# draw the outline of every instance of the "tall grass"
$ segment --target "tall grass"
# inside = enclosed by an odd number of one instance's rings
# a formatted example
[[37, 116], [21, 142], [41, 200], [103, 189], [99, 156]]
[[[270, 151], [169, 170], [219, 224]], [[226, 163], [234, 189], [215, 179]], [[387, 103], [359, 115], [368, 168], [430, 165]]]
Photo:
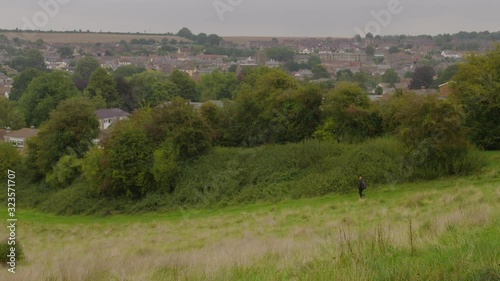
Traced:
[[266, 203], [220, 209], [217, 213], [209, 210], [194, 211], [169, 217], [139, 216], [100, 218], [60, 217], [49, 216], [21, 210], [18, 236], [24, 247], [25, 261], [19, 264], [15, 276], [0, 269], [0, 280], [28, 281], [35, 280], [70, 280], [74, 281], [125, 280], [141, 281], [152, 280], [350, 280], [498, 280], [500, 272], [499, 259], [500, 210], [496, 206], [500, 199], [497, 180], [491, 177], [477, 179], [473, 177], [409, 184], [383, 186], [376, 190], [369, 190], [366, 199], [360, 200], [355, 195], [332, 195], [320, 198], [292, 200], [272, 204]]

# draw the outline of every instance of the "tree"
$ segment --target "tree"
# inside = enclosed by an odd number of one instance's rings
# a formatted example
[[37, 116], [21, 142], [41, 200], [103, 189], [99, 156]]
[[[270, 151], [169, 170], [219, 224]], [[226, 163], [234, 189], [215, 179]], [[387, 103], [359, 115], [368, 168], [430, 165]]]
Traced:
[[313, 56], [310, 56], [308, 60], [308, 66], [309, 64], [310, 68], [313, 68], [317, 66], [320, 66], [322, 62], [321, 63], [321, 59], [317, 56], [315, 55], [311, 55]]
[[393, 46], [389, 48], [389, 52], [390, 54], [399, 53], [400, 51], [398, 47], [397, 46]]
[[215, 34], [210, 34], [207, 38], [207, 43], [212, 46], [219, 46], [221, 41], [222, 41], [222, 38]]
[[500, 149], [500, 102], [499, 98], [500, 88], [500, 45], [497, 44], [495, 49], [483, 55], [476, 54], [472, 54], [466, 57], [466, 62], [458, 65], [458, 69], [456, 75], [452, 78], [453, 93], [452, 98], [464, 107], [465, 114], [465, 125], [470, 131], [470, 139], [477, 145], [489, 150], [496, 150]]
[[186, 38], [187, 39], [192, 40], [196, 37], [195, 36], [188, 28], [184, 27], [180, 29], [176, 35], [180, 37]]
[[133, 76], [135, 74], [137, 74], [146, 71], [146, 69], [141, 67], [136, 66], [137, 65], [132, 65], [127, 65], [118, 67], [113, 73], [113, 77], [116, 79], [125, 78]]
[[374, 56], [375, 52], [375, 48], [371, 45], [367, 46], [365, 49], [365, 53], [368, 54], [366, 55], [370, 57]]
[[142, 72], [146, 71], [145, 69], [134, 65], [129, 65], [123, 66], [117, 68], [113, 73], [116, 85], [117, 90], [120, 96], [120, 98], [123, 102], [122, 106], [126, 111], [131, 112], [138, 107], [138, 101], [133, 90], [132, 86], [130, 82], [130, 77], [136, 74], [142, 73]]
[[451, 81], [457, 72], [458, 70], [458, 65], [456, 64], [454, 64], [448, 67], [444, 70], [439, 73], [437, 78], [433, 83], [433, 88], [438, 88], [440, 84], [441, 85]]
[[314, 65], [311, 70], [313, 73], [313, 79], [330, 78], [331, 78], [331, 76], [326, 69], [326, 68], [321, 65]]
[[400, 99], [394, 117], [399, 123], [397, 131], [397, 136], [407, 148], [407, 162], [413, 167], [420, 167], [413, 172], [424, 171], [423, 175], [412, 175], [419, 178], [434, 177], [440, 174], [454, 174], [459, 172], [460, 167], [455, 165], [456, 161], [462, 158], [467, 153], [469, 146], [466, 135], [466, 131], [462, 125], [462, 114], [458, 107], [446, 100], [439, 100], [437, 96], [433, 95], [419, 95], [408, 93], [398, 97], [394, 97], [394, 99]]
[[104, 99], [106, 104], [107, 108], [113, 108], [120, 107], [122, 103], [121, 99], [116, 88], [116, 83], [112, 76], [111, 76], [104, 68], [100, 67], [94, 71], [90, 77], [88, 85], [84, 92], [85, 95], [91, 98], [96, 98], [100, 97]]
[[42, 71], [46, 70], [45, 60], [42, 54], [39, 50], [33, 49], [26, 49], [20, 55], [15, 57], [11, 62], [11, 67], [15, 69], [16, 71], [21, 72], [29, 68], [33, 68]]
[[151, 70], [136, 74], [128, 78], [127, 82], [130, 88], [131, 100], [129, 101], [131, 109], [137, 109], [140, 105], [145, 106], [157, 106], [172, 99], [180, 94], [180, 89], [174, 83], [170, 81], [165, 73], [158, 71], [151, 71]]
[[16, 77], [15, 77], [12, 90], [9, 96], [9, 99], [14, 101], [18, 101], [24, 93], [33, 79], [41, 75], [42, 75], [43, 72], [33, 68], [28, 68], [23, 71]]
[[88, 99], [81, 97], [75, 97], [62, 102], [50, 115], [50, 119], [42, 125], [37, 136], [29, 140], [28, 145], [28, 153], [40, 175], [47, 175], [52, 171], [52, 167], [56, 164], [63, 155], [73, 155], [78, 158], [82, 158], [92, 145], [92, 141], [97, 138], [99, 131], [99, 123], [94, 112], [94, 106]]
[[382, 76], [382, 81], [385, 83], [389, 83], [391, 87], [395, 87], [395, 84], [400, 82], [400, 80], [399, 76], [395, 70], [391, 68], [391, 69], [386, 70], [384, 74]]
[[233, 103], [225, 105], [224, 110], [227, 117], [225, 144], [240, 146], [254, 146], [269, 143], [283, 143], [289, 141], [298, 141], [310, 136], [320, 121], [321, 88], [312, 85], [301, 87], [296, 80], [283, 70], [264, 68], [259, 68], [249, 72], [236, 92], [236, 97]]
[[185, 99], [192, 101], [198, 101], [199, 99], [199, 94], [196, 89], [196, 83], [190, 78], [188, 74], [180, 71], [181, 70], [175, 69], [170, 76], [169, 79], [178, 89], [179, 91], [179, 96]]
[[365, 36], [366, 39], [373, 39], [374, 37], [372, 33], [370, 32], [368, 32]]
[[201, 100], [212, 100], [229, 99], [233, 97], [233, 93], [237, 86], [237, 76], [233, 73], [222, 73], [219, 71], [215, 71], [213, 72], [202, 76], [200, 82], [196, 85], [201, 97]]
[[293, 60], [295, 53], [292, 48], [286, 47], [273, 47], [265, 50], [266, 56], [267, 57], [276, 61], [283, 62], [288, 62], [293, 61]]
[[171, 182], [178, 171], [179, 162], [196, 157], [207, 151], [211, 146], [211, 142], [209, 128], [202, 116], [185, 100], [178, 98], [165, 105], [153, 108], [143, 108], [138, 110], [128, 119], [116, 124], [110, 134], [102, 143], [102, 151], [93, 149], [86, 155], [82, 169], [92, 187], [100, 193], [116, 196], [125, 195], [129, 197], [138, 198], [155, 189], [170, 187]]
[[22, 112], [17, 108], [15, 102], [9, 100], [4, 97], [0, 97], [0, 128], [5, 128], [9, 127], [13, 130], [17, 130], [25, 127], [26, 126]]
[[68, 46], [62, 46], [57, 49], [57, 53], [59, 54], [60, 58], [72, 58], [73, 56], [74, 49], [72, 47]]
[[435, 72], [433, 67], [429, 66], [423, 66], [416, 68], [416, 69], [414, 73], [413, 78], [410, 84], [410, 89], [414, 89], [429, 88], [432, 84], [434, 80], [434, 78]]
[[352, 71], [349, 69], [341, 69], [343, 70], [339, 70], [336, 74], [336, 80], [339, 81], [352, 81], [353, 75]]
[[132, 122], [120, 122], [112, 131], [110, 136], [104, 145], [105, 152], [103, 157], [101, 169], [104, 174], [104, 179], [100, 187], [100, 191], [106, 194], [119, 195], [124, 194], [129, 197], [140, 197], [144, 195], [149, 191], [155, 189], [154, 178], [150, 168], [152, 163], [154, 147], [152, 141], [145, 132], [143, 128], [131, 126]]
[[96, 58], [92, 57], [87, 57], [80, 59], [77, 63], [77, 65], [75, 71], [73, 75], [73, 79], [75, 84], [79, 90], [83, 91], [87, 85], [91, 75], [94, 71], [100, 67], [100, 63], [99, 62]]
[[41, 123], [49, 118], [50, 112], [56, 108], [60, 102], [73, 97], [81, 95], [66, 72], [59, 71], [55, 71], [50, 73], [45, 73], [32, 80], [24, 94], [19, 101], [19, 106], [25, 117], [26, 124], [29, 126], [33, 126], [38, 127]]
[[323, 125], [318, 129], [324, 137], [326, 133], [326, 128], [330, 129], [331, 138], [335, 139], [339, 142], [347, 142], [351, 143], [355, 141], [360, 141], [373, 136], [379, 133], [378, 116], [370, 110], [370, 100], [361, 87], [353, 83], [342, 82], [336, 88], [325, 96], [325, 100], [323, 104], [324, 121]]

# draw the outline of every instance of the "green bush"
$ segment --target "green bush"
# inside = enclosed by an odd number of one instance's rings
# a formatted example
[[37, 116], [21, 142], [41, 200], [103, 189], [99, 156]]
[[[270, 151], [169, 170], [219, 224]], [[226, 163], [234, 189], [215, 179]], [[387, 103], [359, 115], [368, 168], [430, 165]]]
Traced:
[[16, 244], [14, 245], [10, 245], [8, 244], [8, 240], [3, 240], [5, 241], [0, 242], [0, 263], [4, 266], [6, 266], [9, 261], [10, 258], [6, 256], [11, 253], [10, 250], [11, 247], [15, 247], [15, 253], [16, 263], [23, 260], [24, 258], [24, 254], [22, 246], [19, 241], [16, 240]]
[[9, 169], [15, 171], [21, 162], [21, 156], [17, 148], [16, 148], [12, 145], [8, 143], [0, 143], [0, 180], [6, 180], [8, 175], [7, 176], [7, 172]]
[[53, 188], [65, 188], [71, 184], [73, 180], [79, 176], [81, 172], [81, 163], [82, 161], [73, 155], [63, 155], [59, 160], [51, 172], [47, 175], [45, 180], [48, 185]]

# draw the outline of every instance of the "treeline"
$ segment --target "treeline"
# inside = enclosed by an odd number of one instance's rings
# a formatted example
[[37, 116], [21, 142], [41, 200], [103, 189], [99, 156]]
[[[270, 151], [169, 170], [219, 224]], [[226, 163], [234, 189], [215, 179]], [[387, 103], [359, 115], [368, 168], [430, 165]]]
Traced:
[[[281, 69], [258, 68], [244, 71], [239, 75], [217, 72], [205, 76], [197, 83], [184, 73], [177, 71], [169, 75], [128, 66], [111, 73], [94, 65], [91, 58], [80, 61], [73, 76], [57, 71], [49, 72], [27, 69], [20, 75], [32, 74], [27, 79], [16, 79], [15, 89], [20, 91], [16, 101], [0, 99], [1, 106], [15, 114], [0, 115], [3, 124], [13, 116], [18, 116], [20, 124], [41, 126], [38, 135], [29, 141], [26, 155], [21, 157], [16, 149], [6, 144], [0, 147], [2, 167], [19, 167], [32, 182], [56, 193], [76, 185], [84, 187], [87, 198], [127, 198], [134, 200], [156, 194], [177, 199], [177, 203], [192, 202], [197, 195], [184, 190], [204, 190], [198, 185], [189, 187], [187, 174], [210, 173], [209, 169], [196, 171], [199, 161], [213, 161], [221, 150], [217, 147], [232, 147], [244, 154], [254, 148], [270, 146], [298, 149], [290, 143], [303, 143], [304, 155], [290, 161], [282, 160], [283, 167], [273, 167], [283, 172], [301, 167], [306, 170], [314, 166], [314, 159], [308, 158], [315, 148], [324, 149], [322, 143], [342, 145], [345, 149], [325, 160], [330, 169], [338, 171], [338, 188], [327, 189], [327, 179], [321, 184], [325, 189], [317, 190], [317, 186], [307, 187], [314, 191], [301, 193], [299, 186], [293, 184], [293, 194], [308, 196], [343, 190], [352, 182], [348, 179], [357, 173], [366, 173], [366, 164], [375, 167], [368, 172], [382, 184], [381, 175], [399, 173], [398, 180], [428, 179], [446, 175], [467, 174], [478, 169], [480, 162], [470, 155], [474, 144], [484, 149], [500, 149], [499, 83], [500, 47], [485, 55], [471, 55], [464, 64], [460, 64], [452, 83], [454, 94], [446, 101], [433, 95], [425, 96], [399, 91], [387, 100], [372, 102], [363, 88], [353, 82], [339, 82], [331, 91], [312, 83], [298, 81]], [[131, 117], [114, 125], [97, 147], [91, 142], [100, 135], [94, 109], [118, 106], [134, 111]], [[234, 196], [250, 191], [257, 183], [267, 195], [273, 192], [266, 187], [264, 172], [254, 177], [240, 179], [244, 162], [235, 161]], [[280, 175], [266, 183], [280, 186], [282, 196], [291, 194], [286, 189], [294, 175], [282, 176], [287, 183], [279, 183]], [[380, 137], [395, 139], [389, 145], [369, 146]], [[223, 99], [196, 107], [190, 102], [203, 99]], [[247, 174], [259, 169], [258, 164], [245, 167]], [[375, 157], [366, 151], [369, 147], [380, 156]], [[390, 167], [405, 167], [404, 171], [394, 171]], [[288, 150], [277, 156], [284, 157], [294, 151]], [[230, 174], [224, 173], [221, 177], [230, 178]], [[397, 162], [388, 161], [387, 154]], [[325, 145], [334, 152], [335, 146]], [[234, 162], [225, 159], [227, 166]], [[267, 173], [274, 168], [268, 165]]]

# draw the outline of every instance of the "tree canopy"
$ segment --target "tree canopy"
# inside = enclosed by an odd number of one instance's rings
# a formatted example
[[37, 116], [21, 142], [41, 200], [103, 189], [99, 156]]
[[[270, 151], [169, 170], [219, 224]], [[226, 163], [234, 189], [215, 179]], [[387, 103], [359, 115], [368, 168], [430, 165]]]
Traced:
[[491, 150], [496, 150], [500, 149], [500, 45], [497, 45], [495, 49], [484, 55], [472, 54], [466, 57], [466, 62], [458, 65], [458, 70], [451, 83], [454, 89], [453, 97], [463, 106], [466, 113], [465, 124], [470, 130], [470, 136], [472, 141], [479, 146]]
[[19, 106], [25, 117], [26, 124], [29, 126], [39, 127], [41, 123], [49, 118], [50, 112], [56, 108], [59, 103], [69, 98], [81, 95], [68, 74], [61, 71], [56, 71], [49, 73], [45, 73], [32, 80], [24, 94], [19, 101]]

